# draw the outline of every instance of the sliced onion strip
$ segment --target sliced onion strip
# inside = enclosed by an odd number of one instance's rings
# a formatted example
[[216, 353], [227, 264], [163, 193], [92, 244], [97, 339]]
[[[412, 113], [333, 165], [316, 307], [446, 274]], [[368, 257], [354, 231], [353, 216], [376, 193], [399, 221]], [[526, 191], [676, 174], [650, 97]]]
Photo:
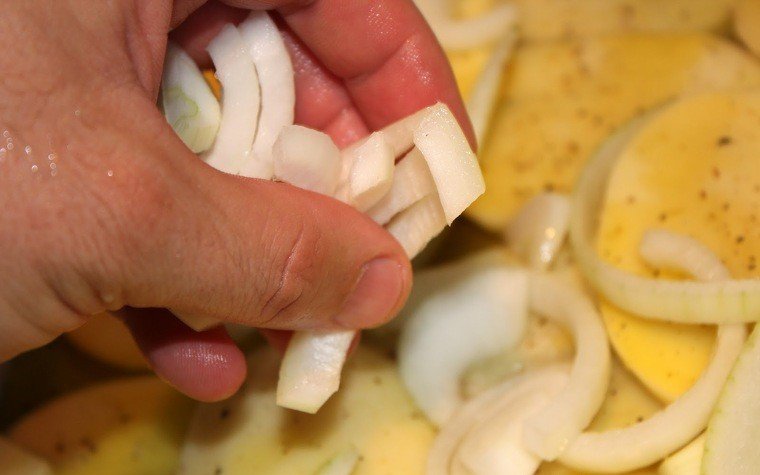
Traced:
[[273, 148], [274, 170], [274, 175], [277, 179], [306, 190], [312, 191], [331, 196], [335, 192], [339, 179], [341, 163], [340, 152], [328, 135], [319, 131], [297, 125], [291, 125], [282, 128]]
[[385, 225], [396, 215], [414, 204], [423, 198], [436, 192], [435, 184], [430, 174], [428, 166], [419, 150], [414, 148], [396, 165], [390, 190], [380, 201], [366, 212], [378, 224]]
[[526, 203], [507, 227], [505, 234], [506, 241], [512, 250], [522, 258], [532, 268], [539, 270], [545, 270], [553, 261], [564, 243], [568, 230], [571, 206], [570, 198], [556, 193], [543, 193], [536, 196]]
[[382, 132], [375, 132], [358, 147], [352, 149], [352, 156], [343, 158], [345, 164], [346, 160], [351, 163], [348, 180], [349, 203], [360, 211], [365, 212], [380, 201], [383, 197], [387, 195], [392, 186], [396, 159], [393, 150]]

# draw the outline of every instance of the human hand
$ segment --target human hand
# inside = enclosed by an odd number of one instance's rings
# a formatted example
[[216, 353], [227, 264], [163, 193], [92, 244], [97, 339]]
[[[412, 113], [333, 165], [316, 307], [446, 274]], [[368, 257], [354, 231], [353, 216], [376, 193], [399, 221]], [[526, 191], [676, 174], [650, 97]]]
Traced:
[[[0, 218], [0, 360], [38, 346], [84, 323], [89, 315], [120, 310], [155, 371], [183, 392], [205, 401], [223, 398], [234, 392], [245, 377], [245, 358], [221, 328], [195, 334], [169, 313], [207, 317], [269, 329], [366, 328], [385, 322], [398, 311], [410, 289], [411, 271], [402, 249], [386, 232], [358, 212], [334, 200], [282, 184], [231, 176], [211, 169], [183, 146], [155, 106], [168, 31], [181, 24], [172, 35], [201, 63], [208, 61], [203, 48], [224, 23], [241, 19], [246, 13], [218, 3], [198, 0], [38, 1], [15, 0], [4, 3], [0, 66], [0, 201], [4, 210]], [[340, 146], [435, 101], [445, 101], [465, 124], [465, 113], [445, 57], [411, 1], [402, 0], [317, 0], [313, 1], [229, 0], [225, 3], [241, 8], [279, 8], [296, 69], [296, 122], [328, 132]]]

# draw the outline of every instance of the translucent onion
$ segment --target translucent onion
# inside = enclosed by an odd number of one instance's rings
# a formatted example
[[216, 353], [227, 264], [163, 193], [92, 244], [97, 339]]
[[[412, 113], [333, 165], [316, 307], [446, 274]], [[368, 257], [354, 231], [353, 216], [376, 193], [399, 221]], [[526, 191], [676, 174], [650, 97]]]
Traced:
[[318, 469], [315, 475], [351, 475], [353, 472], [360, 459], [360, 455], [353, 447], [338, 454], [327, 462], [325, 465]]
[[223, 86], [222, 103], [222, 116], [217, 136], [212, 148], [200, 157], [216, 169], [236, 175], [248, 158], [256, 134], [260, 105], [260, 93], [258, 77], [254, 64], [249, 54], [248, 49], [239, 32], [233, 25], [227, 24], [209, 44], [207, 49], [216, 68], [216, 75]]
[[488, 12], [471, 19], [456, 20], [451, 18], [448, 0], [415, 0], [415, 2], [431, 26], [439, 41], [444, 48], [450, 50], [459, 50], [473, 48], [496, 41], [507, 31], [516, 26], [517, 14], [515, 7], [510, 4], [500, 4]]
[[617, 269], [600, 258], [593, 247], [599, 212], [603, 202], [608, 179], [619, 156], [625, 147], [649, 120], [651, 114], [634, 120], [607, 140], [589, 162], [579, 180], [575, 194], [570, 229], [571, 240], [580, 266], [590, 283], [611, 302], [622, 309], [643, 317], [686, 323], [730, 323], [754, 321], [760, 318], [760, 279], [733, 280], [722, 282], [696, 282], [646, 278]]
[[571, 205], [570, 199], [563, 195], [555, 193], [541, 193], [533, 198], [524, 205], [508, 226], [505, 233], [506, 240], [511, 249], [518, 255], [532, 268], [539, 270], [545, 270], [553, 261], [562, 247], [567, 235], [569, 225]]
[[272, 147], [281, 129], [285, 126], [294, 124], [295, 88], [293, 66], [281, 34], [276, 25], [268, 13], [264, 11], [254, 11], [237, 27], [246, 45], [257, 71], [261, 92], [261, 109], [251, 156], [242, 166], [240, 174], [248, 177], [270, 179], [273, 175]]
[[[625, 428], [596, 433], [588, 432], [576, 438], [559, 458], [562, 463], [578, 470], [600, 471], [616, 473], [637, 469], [654, 463], [683, 446], [699, 434], [705, 427], [723, 386], [744, 342], [746, 334], [744, 326], [740, 324], [719, 326], [712, 359], [703, 373], [690, 389], [674, 402], [648, 419]], [[689, 261], [695, 255], [699, 261], [712, 252], [693, 239], [664, 231], [647, 234], [642, 247], [647, 251], [642, 257], [652, 266], [665, 267], [684, 272], [694, 267]], [[705, 274], [693, 276], [703, 279], [724, 277], [728, 272], [697, 266]], [[660, 252], [670, 249], [674, 252]]]
[[169, 42], [167, 46], [161, 87], [162, 103], [164, 114], [168, 122], [187, 147], [195, 153], [199, 153], [209, 149], [214, 142], [221, 120], [221, 111], [219, 103], [203, 77], [202, 73], [190, 56], [176, 44]]
[[532, 452], [546, 460], [554, 460], [589, 424], [603, 402], [608, 388], [611, 364], [610, 353], [605, 329], [600, 316], [593, 303], [581, 290], [570, 285], [563, 278], [536, 272], [530, 279], [530, 306], [531, 310], [564, 326], [572, 333], [575, 343], [576, 352], [568, 385], [546, 407], [526, 420], [524, 430], [525, 443]]
[[[534, 370], [510, 379], [466, 402], [441, 429], [429, 452], [426, 475], [449, 475], [455, 471], [450, 469], [456, 462], [457, 450], [474, 428], [479, 428], [488, 423], [503, 409], [512, 407], [516, 402], [518, 407], [537, 394], [560, 390], [567, 383], [569, 368], [565, 365], [557, 365]], [[521, 458], [525, 462], [536, 461], [536, 467], [540, 461], [537, 457], [532, 457], [528, 450], [520, 450], [521, 439], [501, 439], [509, 445], [514, 453], [520, 451]], [[510, 453], [504, 453], [505, 458]]]
[[675, 453], [665, 459], [658, 468], [659, 475], [700, 475], [704, 448], [705, 446], [705, 435], [703, 434], [690, 443]]

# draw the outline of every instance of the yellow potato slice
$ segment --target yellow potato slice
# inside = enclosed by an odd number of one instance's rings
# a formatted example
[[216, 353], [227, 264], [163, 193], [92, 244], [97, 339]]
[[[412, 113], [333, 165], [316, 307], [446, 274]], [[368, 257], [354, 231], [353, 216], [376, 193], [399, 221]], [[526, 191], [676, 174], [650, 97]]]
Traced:
[[117, 367], [129, 370], [141, 370], [148, 369], [148, 365], [139, 350], [130, 333], [124, 324], [115, 317], [107, 313], [103, 313], [94, 316], [83, 326], [67, 334], [68, 339], [77, 349], [94, 358]]
[[75, 475], [133, 475], [162, 475], [175, 472], [184, 431], [193, 403], [155, 377], [137, 377], [118, 380], [93, 386], [61, 397], [26, 416], [10, 430], [10, 438], [19, 445], [49, 461], [56, 474]]
[[760, 56], [760, 0], [739, 0], [735, 6], [734, 15], [734, 29], [737, 35], [748, 48], [756, 55]]
[[[653, 275], [659, 271], [645, 267], [636, 250], [643, 234], [649, 228], [661, 228], [693, 236], [716, 252], [735, 277], [759, 277], [760, 273], [757, 268], [760, 250], [760, 169], [758, 162], [760, 147], [760, 92], [741, 94], [710, 94], [686, 100], [669, 109], [647, 126], [621, 157], [611, 177], [599, 229], [597, 248], [603, 258], [616, 266], [638, 274]], [[602, 311], [612, 343], [622, 360], [653, 392], [666, 401], [674, 400], [696, 380], [710, 357], [714, 331], [711, 327], [680, 325], [641, 319], [625, 313], [608, 304], [603, 304]]]
[[350, 360], [344, 372], [340, 391], [315, 415], [294, 412], [275, 406], [275, 391], [279, 359], [271, 349], [265, 349], [252, 355], [249, 366], [250, 375], [244, 391], [226, 402], [200, 406], [191, 426], [183, 453], [180, 473], [185, 475], [222, 473], [228, 475], [255, 473], [259, 475], [280, 474], [313, 474], [336, 456], [354, 448], [361, 456], [353, 475], [384, 474], [423, 474], [429, 448], [434, 436], [434, 430], [412, 403], [398, 376], [395, 362], [375, 350], [362, 346]]
[[678, 35], [631, 35], [529, 45], [519, 49], [507, 74], [502, 102], [495, 115], [489, 137], [482, 150], [480, 158], [488, 190], [467, 210], [467, 215], [490, 230], [500, 231], [519, 208], [530, 198], [542, 190], [549, 189], [565, 192], [571, 190], [581, 168], [591, 153], [614, 129], [636, 115], [679, 94], [718, 89], [742, 90], [760, 86], [760, 63], [737, 47], [713, 36], [698, 34]]

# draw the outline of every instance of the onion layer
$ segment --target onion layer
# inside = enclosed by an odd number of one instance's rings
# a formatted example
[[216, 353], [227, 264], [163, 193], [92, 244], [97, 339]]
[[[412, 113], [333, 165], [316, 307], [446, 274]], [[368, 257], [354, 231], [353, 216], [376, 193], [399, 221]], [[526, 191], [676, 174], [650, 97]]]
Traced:
[[340, 152], [328, 135], [319, 131], [296, 125], [292, 125], [282, 128], [273, 148], [274, 166], [274, 175], [277, 179], [301, 188], [331, 196], [334, 192], [338, 184], [341, 164], [340, 159]]
[[508, 244], [532, 269], [545, 270], [552, 262], [561, 248], [567, 234], [570, 216], [571, 204], [569, 198], [563, 195], [555, 193], [541, 193], [525, 204], [506, 229], [505, 236]]
[[396, 165], [390, 190], [377, 204], [366, 212], [378, 224], [385, 225], [396, 215], [414, 204], [423, 198], [436, 192], [435, 184], [429, 171], [427, 164], [418, 149], [414, 148]]
[[660, 319], [684, 323], [729, 323], [753, 321], [760, 318], [760, 279], [733, 280], [722, 282], [696, 282], [646, 278], [620, 270], [605, 262], [596, 253], [592, 244], [596, 228], [597, 214], [603, 200], [608, 179], [621, 152], [646, 123], [651, 114], [634, 120], [607, 140], [591, 160], [580, 177], [576, 190], [570, 228], [571, 240], [580, 266], [590, 283], [609, 300], [620, 308], [643, 317]]

